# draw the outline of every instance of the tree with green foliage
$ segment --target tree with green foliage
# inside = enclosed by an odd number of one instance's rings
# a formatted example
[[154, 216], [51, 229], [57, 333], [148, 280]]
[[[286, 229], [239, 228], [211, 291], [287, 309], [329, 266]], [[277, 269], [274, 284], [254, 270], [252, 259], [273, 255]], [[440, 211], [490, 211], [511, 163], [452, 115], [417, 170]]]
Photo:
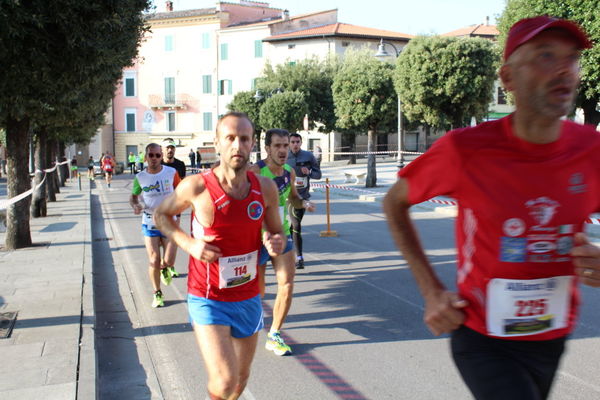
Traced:
[[265, 99], [263, 104], [260, 109], [260, 118], [259, 116], [260, 125], [266, 129], [277, 128], [285, 129], [292, 133], [302, 129], [303, 119], [308, 110], [304, 94], [298, 91], [286, 91], [281, 93], [277, 93]]
[[248, 116], [254, 125], [256, 138], [258, 143], [260, 138], [260, 134], [263, 129], [260, 124], [259, 118], [260, 116], [260, 107], [262, 102], [255, 98], [255, 91], [243, 91], [235, 94], [232, 100], [232, 102], [227, 105], [228, 111], [233, 111], [242, 112], [248, 115]]
[[304, 94], [309, 120], [309, 129], [317, 129], [321, 132], [330, 132], [335, 128], [336, 122], [333, 101], [332, 88], [333, 78], [338, 67], [337, 59], [333, 58], [322, 60], [311, 58], [293, 63], [285, 63], [274, 66], [266, 64], [262, 78], [258, 81], [257, 88], [264, 93], [269, 93], [279, 89], [288, 92], [298, 91]]
[[[500, 32], [499, 42], [504, 45], [509, 29], [514, 23], [523, 18], [545, 15], [571, 20], [580, 24], [594, 43], [600, 43], [600, 18], [598, 18], [600, 7], [600, 0], [564, 0], [560, 1], [550, 0], [510, 0], [498, 21], [498, 28]], [[583, 109], [585, 117], [585, 123], [596, 125], [600, 123], [600, 45], [595, 45], [594, 47], [583, 51], [581, 61], [581, 83], [579, 93], [576, 102], [576, 107]]]
[[393, 86], [393, 64], [377, 60], [369, 49], [355, 51], [347, 51], [341, 66], [334, 79], [332, 88], [335, 107], [335, 113], [340, 127], [346, 129], [367, 130], [368, 138], [368, 162], [366, 187], [375, 187], [377, 182], [376, 169], [376, 159], [373, 153], [377, 150], [376, 141], [378, 128], [392, 123], [397, 120], [397, 96]]
[[[93, 102], [100, 98], [111, 96], [125, 66], [130, 66], [137, 55], [139, 45], [147, 28], [142, 11], [149, 9], [150, 0], [130, 0], [91, 2], [83, 2], [75, 0], [58, 0], [50, 2], [43, 0], [18, 1], [8, 0], [1, 3], [0, 12], [0, 64], [4, 70], [0, 79], [0, 126], [6, 129], [8, 157], [8, 198], [13, 197], [30, 189], [28, 161], [29, 157], [28, 138], [31, 127], [58, 127], [54, 120], [46, 121], [43, 117], [64, 112], [64, 106], [70, 102]], [[8, 207], [7, 218], [6, 248], [13, 249], [31, 245], [29, 218], [30, 197], [28, 198]], [[75, 119], [72, 123], [77, 124], [82, 119]]]
[[430, 36], [414, 37], [398, 57], [394, 77], [395, 87], [402, 101], [402, 112], [408, 120], [436, 129], [445, 130], [468, 125], [472, 117], [481, 120], [487, 114], [489, 104], [492, 100], [493, 90], [499, 58], [495, 44], [488, 40], [477, 38], [461, 38]]

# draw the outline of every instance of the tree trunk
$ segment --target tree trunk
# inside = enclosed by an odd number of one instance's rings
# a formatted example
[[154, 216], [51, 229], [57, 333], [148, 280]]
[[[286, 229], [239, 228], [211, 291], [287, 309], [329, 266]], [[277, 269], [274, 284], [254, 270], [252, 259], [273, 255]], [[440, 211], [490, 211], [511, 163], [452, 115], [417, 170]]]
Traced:
[[367, 146], [368, 157], [367, 170], [366, 187], [376, 187], [377, 180], [376, 171], [376, 155], [372, 153], [376, 151], [376, 142], [377, 136], [375, 127], [371, 127], [368, 131], [368, 148]]
[[[58, 182], [60, 187], [64, 187], [68, 178], [68, 173], [65, 173], [65, 166], [67, 165], [59, 165], [57, 169], [58, 173], [58, 178], [59, 178]], [[60, 141], [56, 140], [56, 151], [58, 163], [61, 163], [65, 161], [64, 158], [64, 150], [62, 146]], [[67, 170], [68, 172], [68, 168], [67, 166]]]
[[[28, 143], [29, 119], [24, 119], [19, 121], [9, 118], [6, 124], [7, 160], [7, 179], [8, 198], [12, 198], [24, 192], [28, 191], [31, 187], [31, 183], [29, 175], [29, 141]], [[30, 221], [29, 208], [32, 198], [28, 196], [23, 199], [9, 206], [7, 210], [7, 228], [5, 240], [5, 247], [10, 250], [31, 246], [32, 243], [30, 229]]]
[[[35, 173], [34, 184], [37, 186], [43, 179], [46, 174], [42, 171], [47, 168], [46, 153], [47, 132], [42, 128], [35, 136], [34, 161]], [[46, 186], [48, 186], [47, 179], [45, 179], [43, 184], [34, 191], [32, 196], [31, 215], [33, 218], [44, 217], [47, 215], [46, 190]]]
[[584, 123], [589, 124], [596, 126], [600, 123], [600, 113], [597, 109], [598, 103], [597, 99], [587, 99], [582, 102], [582, 108], [584, 112]]
[[[47, 174], [46, 178], [47, 202], [56, 202], [57, 185], [56, 184], [56, 172], [54, 171]], [[47, 164], [49, 168], [53, 166], [53, 160], [55, 160], [54, 153], [52, 149], [51, 141], [47, 139], [46, 141], [45, 152], [46, 156]]]

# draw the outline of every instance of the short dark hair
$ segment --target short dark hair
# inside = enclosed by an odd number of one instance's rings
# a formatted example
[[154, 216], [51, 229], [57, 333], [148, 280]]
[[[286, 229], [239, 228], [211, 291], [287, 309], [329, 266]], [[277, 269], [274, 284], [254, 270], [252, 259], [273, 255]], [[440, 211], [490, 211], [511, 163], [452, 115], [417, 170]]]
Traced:
[[272, 135], [276, 135], [283, 138], [288, 138], [290, 137], [290, 133], [286, 130], [284, 129], [274, 128], [266, 131], [265, 136], [265, 146], [270, 146], [272, 142]]
[[252, 121], [246, 113], [235, 111], [231, 111], [221, 116], [218, 121], [216, 127], [216, 133], [218, 136], [219, 132], [220, 126], [224, 120], [230, 117], [233, 117], [242, 119], [246, 119], [250, 124], [252, 128], [253, 134], [255, 130], [255, 129], [254, 125]]
[[299, 134], [295, 132], [290, 134], [290, 138], [295, 137], [299, 138], [302, 143], [302, 136]]
[[148, 153], [148, 150], [153, 147], [157, 147], [162, 149], [161, 145], [157, 143], [151, 142], [153, 143], [148, 144], [145, 148], [145, 153]]

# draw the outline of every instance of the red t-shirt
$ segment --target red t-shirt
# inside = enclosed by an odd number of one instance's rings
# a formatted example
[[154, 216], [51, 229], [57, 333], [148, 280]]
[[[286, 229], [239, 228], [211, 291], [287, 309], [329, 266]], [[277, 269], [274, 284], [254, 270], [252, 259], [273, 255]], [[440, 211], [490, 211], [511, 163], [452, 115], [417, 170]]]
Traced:
[[451, 196], [458, 201], [458, 216], [455, 229], [458, 254], [457, 280], [458, 292], [468, 303], [465, 325], [488, 336], [522, 340], [544, 340], [564, 336], [573, 329], [579, 301], [579, 294], [570, 253], [574, 233], [583, 231], [584, 222], [590, 214], [600, 209], [600, 135], [594, 128], [564, 121], [559, 140], [548, 144], [535, 144], [521, 140], [514, 135], [511, 125], [511, 115], [500, 120], [450, 132], [441, 138], [424, 154], [398, 173], [409, 182], [409, 201], [413, 205], [439, 195]]
[[113, 168], [113, 161], [112, 157], [108, 156], [105, 156], [102, 162], [102, 167], [105, 171], [110, 172], [112, 172]]
[[246, 198], [240, 200], [232, 198], [224, 192], [212, 170], [201, 174], [213, 202], [214, 208], [214, 221], [210, 227], [203, 227], [192, 213], [192, 233], [193, 237], [215, 236], [215, 240], [209, 243], [221, 249], [222, 257], [218, 260], [210, 264], [196, 259], [190, 256], [189, 263], [188, 292], [196, 296], [222, 301], [241, 301], [254, 297], [259, 294], [257, 261], [261, 244], [261, 231], [264, 215], [265, 205], [261, 191], [260, 183], [254, 173], [247, 171], [247, 176], [251, 184], [250, 190]]

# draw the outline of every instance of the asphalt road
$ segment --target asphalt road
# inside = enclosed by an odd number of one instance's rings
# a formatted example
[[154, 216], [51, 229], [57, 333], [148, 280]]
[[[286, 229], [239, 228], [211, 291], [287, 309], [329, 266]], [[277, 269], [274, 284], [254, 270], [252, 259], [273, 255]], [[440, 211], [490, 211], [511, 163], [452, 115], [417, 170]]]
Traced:
[[[363, 202], [347, 197], [334, 197], [332, 204], [332, 227], [340, 236], [333, 238], [320, 238], [319, 232], [325, 230], [325, 206], [322, 192], [314, 194], [318, 211], [305, 216], [303, 226], [306, 268], [297, 274], [294, 302], [283, 331], [294, 351], [294, 356], [278, 357], [264, 349], [265, 331], [261, 332], [250, 381], [243, 399], [467, 399], [471, 397], [450, 360], [447, 337], [433, 338], [422, 322], [422, 301], [408, 269], [392, 243], [379, 202]], [[206, 377], [188, 320], [185, 301], [186, 289], [187, 255], [179, 250], [176, 268], [183, 275], [163, 290], [167, 305], [159, 310], [150, 308], [152, 292], [147, 273], [147, 260], [140, 229], [140, 218], [133, 215], [128, 203], [131, 175], [117, 176], [110, 190], [100, 181], [94, 192], [94, 271], [97, 318], [97, 342], [101, 399], [204, 399]], [[584, 287], [581, 321], [569, 345], [551, 399], [599, 399], [600, 323], [596, 315], [600, 291]], [[454, 260], [453, 218], [440, 213], [418, 211], [413, 214], [434, 267], [446, 284], [453, 288]], [[268, 312], [273, 303], [276, 288], [272, 271], [268, 268], [265, 307]], [[183, 215], [182, 226], [189, 226], [189, 212]]]

